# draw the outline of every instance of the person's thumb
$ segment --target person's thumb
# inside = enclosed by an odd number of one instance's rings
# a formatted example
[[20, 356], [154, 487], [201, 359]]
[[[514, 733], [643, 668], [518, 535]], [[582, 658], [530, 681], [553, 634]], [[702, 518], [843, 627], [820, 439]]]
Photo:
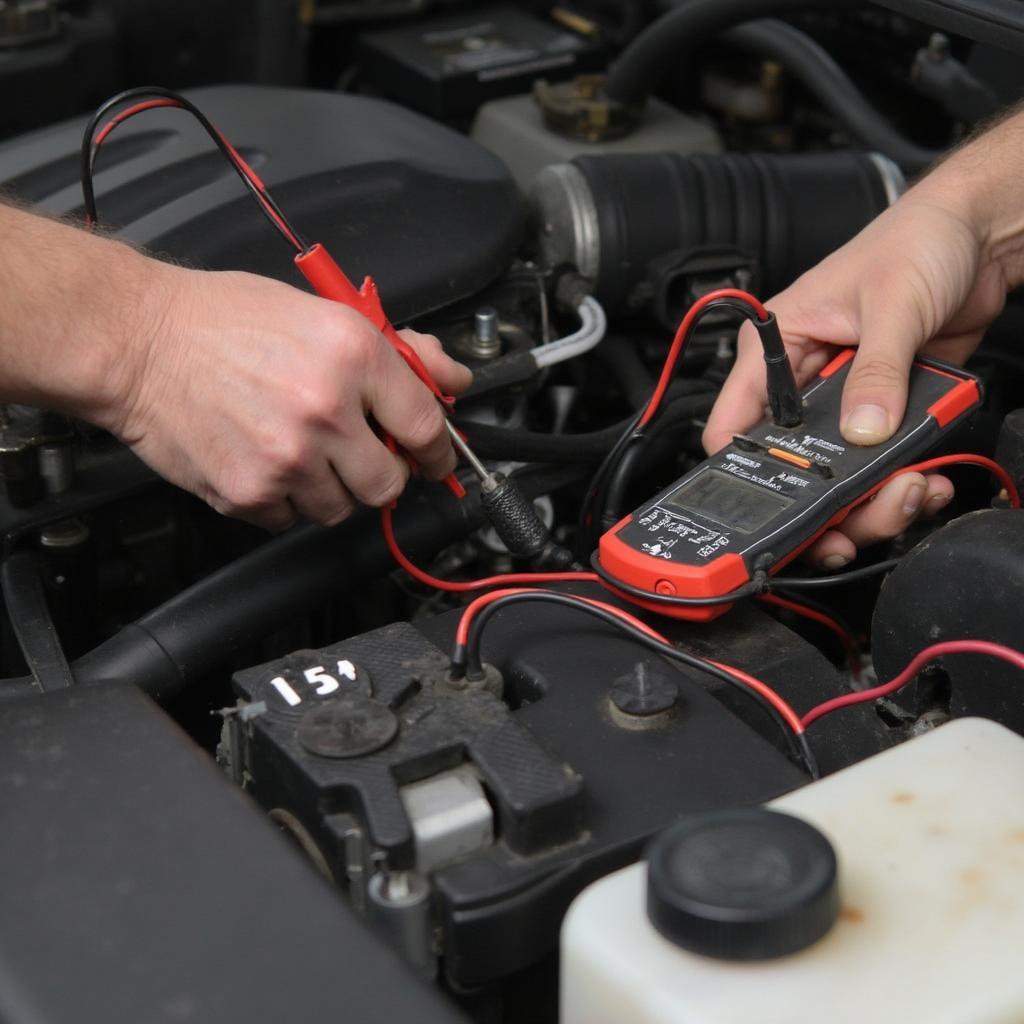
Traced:
[[891, 310], [882, 318], [864, 318], [863, 334], [844, 387], [840, 419], [841, 432], [846, 440], [856, 445], [872, 445], [882, 443], [894, 434], [901, 424], [906, 408], [909, 374], [915, 354], [926, 339], [924, 327], [915, 313], [908, 309], [901, 317]]

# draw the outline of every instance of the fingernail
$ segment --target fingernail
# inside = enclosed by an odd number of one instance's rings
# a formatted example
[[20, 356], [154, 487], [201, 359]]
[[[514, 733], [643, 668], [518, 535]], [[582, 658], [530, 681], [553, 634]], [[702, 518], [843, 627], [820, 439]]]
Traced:
[[825, 568], [835, 571], [844, 568], [851, 560], [844, 555], [836, 553], [831, 555], [826, 556], [823, 560], [823, 564]]
[[882, 407], [871, 403], [854, 408], [848, 415], [842, 428], [842, 432], [846, 439], [857, 445], [870, 445], [877, 444], [887, 439], [890, 435], [888, 412]]
[[946, 506], [951, 500], [952, 496], [943, 493], [939, 493], [929, 497], [927, 504], [929, 510], [936, 511]]
[[927, 487], [922, 483], [915, 483], [908, 490], [905, 495], [903, 505], [903, 511], [906, 516], [910, 517], [916, 515], [920, 510], [923, 504]]

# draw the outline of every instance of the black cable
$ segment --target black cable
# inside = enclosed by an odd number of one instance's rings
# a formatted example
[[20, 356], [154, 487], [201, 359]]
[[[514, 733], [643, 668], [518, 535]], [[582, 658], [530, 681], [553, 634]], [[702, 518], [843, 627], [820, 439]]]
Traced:
[[838, 64], [812, 37], [793, 26], [772, 17], [738, 25], [722, 34], [721, 39], [730, 45], [779, 62], [808, 88], [821, 104], [854, 139], [866, 148], [877, 150], [890, 158], [910, 173], [918, 173], [931, 164], [940, 156], [940, 151], [918, 146], [895, 130], [867, 100]]
[[511, 604], [528, 601], [552, 603], [576, 609], [613, 626], [647, 648], [668, 658], [705, 673], [739, 690], [757, 702], [768, 714], [785, 735], [787, 745], [797, 762], [802, 764], [812, 778], [819, 778], [818, 766], [806, 739], [793, 731], [777, 709], [763, 695], [747, 686], [724, 669], [652, 637], [609, 612], [580, 600], [572, 595], [546, 591], [529, 591], [500, 598], [481, 609], [471, 624], [465, 647], [456, 645], [452, 655], [452, 675], [457, 678], [464, 673], [471, 678], [479, 678], [483, 673], [480, 648], [483, 632], [490, 619], [502, 608]]
[[607, 336], [595, 350], [596, 357], [607, 366], [632, 409], [639, 409], [646, 403], [654, 387], [655, 382], [637, 349], [637, 344], [633, 339], [622, 336]]
[[724, 30], [745, 21], [797, 9], [822, 8], [833, 10], [841, 6], [861, 6], [861, 0], [687, 0], [651, 23], [621, 54], [613, 65], [605, 85], [606, 94], [611, 100], [625, 104], [643, 102], [656, 88], [669, 68], [687, 67], [703, 45]]
[[599, 496], [608, 477], [629, 445], [638, 436], [638, 428], [645, 409], [641, 409], [631, 419], [616, 442], [603, 459], [591, 480], [582, 500], [577, 522], [576, 553], [578, 559], [584, 559], [593, 545], [592, 539], [596, 516], [595, 510]]
[[779, 576], [771, 579], [768, 589], [810, 589], [834, 586], [856, 581], [889, 572], [901, 563], [901, 557], [882, 561], [872, 565], [827, 576], [809, 577], [797, 577]]
[[[609, 471], [604, 496], [597, 509], [596, 516], [602, 531], [609, 529], [623, 517], [626, 498], [633, 476], [642, 460], [651, 453], [653, 446], [668, 431], [679, 426], [679, 417], [667, 418], [673, 406], [669, 405], [652, 424], [648, 432], [643, 436], [643, 444], [635, 444], [626, 448], [615, 467]], [[713, 401], [709, 399], [706, 406], [695, 415], [705, 414], [710, 411]]]
[[10, 555], [4, 562], [0, 574], [3, 596], [9, 620], [28, 668], [39, 691], [47, 692], [72, 686], [75, 681], [68, 663], [47, 602], [39, 570], [38, 560], [32, 552], [23, 550]]
[[465, 433], [472, 448], [482, 458], [505, 459], [513, 461], [548, 462], [595, 462], [603, 458], [631, 420], [620, 421], [599, 430], [573, 434], [552, 434], [540, 431], [530, 431], [479, 423], [462, 418], [455, 421], [459, 429]]
[[[146, 86], [123, 91], [102, 104], [89, 119], [84, 130], [80, 156], [80, 170], [85, 212], [91, 223], [98, 223], [93, 177], [96, 152], [92, 143], [101, 121], [115, 108], [132, 101], [143, 101], [149, 98], [158, 98], [172, 100], [177, 108], [183, 109], [195, 118], [234, 169], [259, 206], [264, 215], [274, 228], [292, 245], [296, 246], [301, 253], [309, 250], [308, 244], [293, 226], [266, 189], [261, 190], [248, 176], [225, 139], [200, 110], [186, 98], [171, 90], [156, 86]], [[275, 222], [275, 215], [282, 223]]]
[[720, 595], [707, 597], [682, 597], [665, 595], [635, 587], [620, 580], [609, 573], [600, 563], [598, 552], [594, 551], [590, 557], [591, 568], [611, 589], [625, 595], [654, 604], [670, 607], [707, 607], [727, 604], [765, 593], [770, 589], [767, 574], [758, 570], [749, 582], [734, 590]]
[[[478, 423], [466, 419], [456, 420], [456, 424], [466, 435], [473, 449], [480, 457], [518, 461], [572, 464], [579, 462], [596, 462], [602, 459], [627, 427], [634, 421], [633, 417], [595, 431], [573, 434], [553, 434], [537, 431], [529, 431]], [[712, 406], [715, 394], [709, 389], [702, 394], [683, 396], [667, 404], [658, 422], [670, 426], [683, 419], [704, 415]]]
[[622, 516], [622, 511], [632, 478], [643, 456], [648, 449], [635, 443], [624, 451], [616, 466], [610, 471], [603, 501], [597, 511], [597, 515], [602, 531], [611, 528]]

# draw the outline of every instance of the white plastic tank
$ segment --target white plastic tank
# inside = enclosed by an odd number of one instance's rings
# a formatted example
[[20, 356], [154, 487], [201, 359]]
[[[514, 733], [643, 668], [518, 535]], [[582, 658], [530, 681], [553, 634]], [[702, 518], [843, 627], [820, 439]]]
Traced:
[[656, 932], [645, 913], [647, 865], [635, 864], [590, 886], [572, 904], [562, 931], [561, 1024], [892, 1024], [1018, 1024], [1024, 1020], [1024, 738], [982, 719], [961, 719], [775, 801], [770, 806], [813, 823], [830, 841], [839, 859], [839, 918], [826, 936], [801, 952], [770, 960], [741, 963], [718, 960], [685, 951]]
[[526, 191], [543, 167], [568, 161], [576, 156], [603, 153], [640, 153], [671, 152], [686, 155], [694, 153], [717, 153], [722, 149], [720, 137], [711, 126], [656, 99], [647, 101], [643, 122], [635, 131], [625, 137], [597, 142], [588, 142], [566, 137], [547, 129], [541, 111], [531, 93], [490, 101], [479, 109], [471, 130], [471, 138], [504, 161], [521, 187]]

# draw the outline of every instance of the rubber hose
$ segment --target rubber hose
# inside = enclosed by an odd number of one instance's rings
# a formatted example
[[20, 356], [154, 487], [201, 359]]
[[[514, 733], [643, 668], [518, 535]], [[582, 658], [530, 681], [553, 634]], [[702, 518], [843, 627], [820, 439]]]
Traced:
[[774, 19], [761, 19], [729, 29], [721, 38], [730, 45], [779, 62], [808, 88], [835, 119], [865, 148], [882, 152], [910, 174], [920, 172], [940, 157], [940, 152], [919, 146], [900, 135], [864, 97], [842, 69], [822, 47], [807, 34], [784, 22]]
[[705, 42], [729, 28], [742, 22], [791, 10], [813, 8], [835, 9], [850, 6], [863, 6], [856, 0], [687, 0], [654, 21], [624, 50], [612, 67], [604, 88], [608, 97], [621, 103], [640, 103], [653, 92], [668, 69], [685, 65]]
[[613, 372], [617, 385], [621, 387], [631, 408], [635, 410], [640, 408], [647, 400], [653, 391], [656, 383], [640, 356], [635, 342], [628, 338], [620, 336], [610, 336], [597, 348], [597, 357]]

